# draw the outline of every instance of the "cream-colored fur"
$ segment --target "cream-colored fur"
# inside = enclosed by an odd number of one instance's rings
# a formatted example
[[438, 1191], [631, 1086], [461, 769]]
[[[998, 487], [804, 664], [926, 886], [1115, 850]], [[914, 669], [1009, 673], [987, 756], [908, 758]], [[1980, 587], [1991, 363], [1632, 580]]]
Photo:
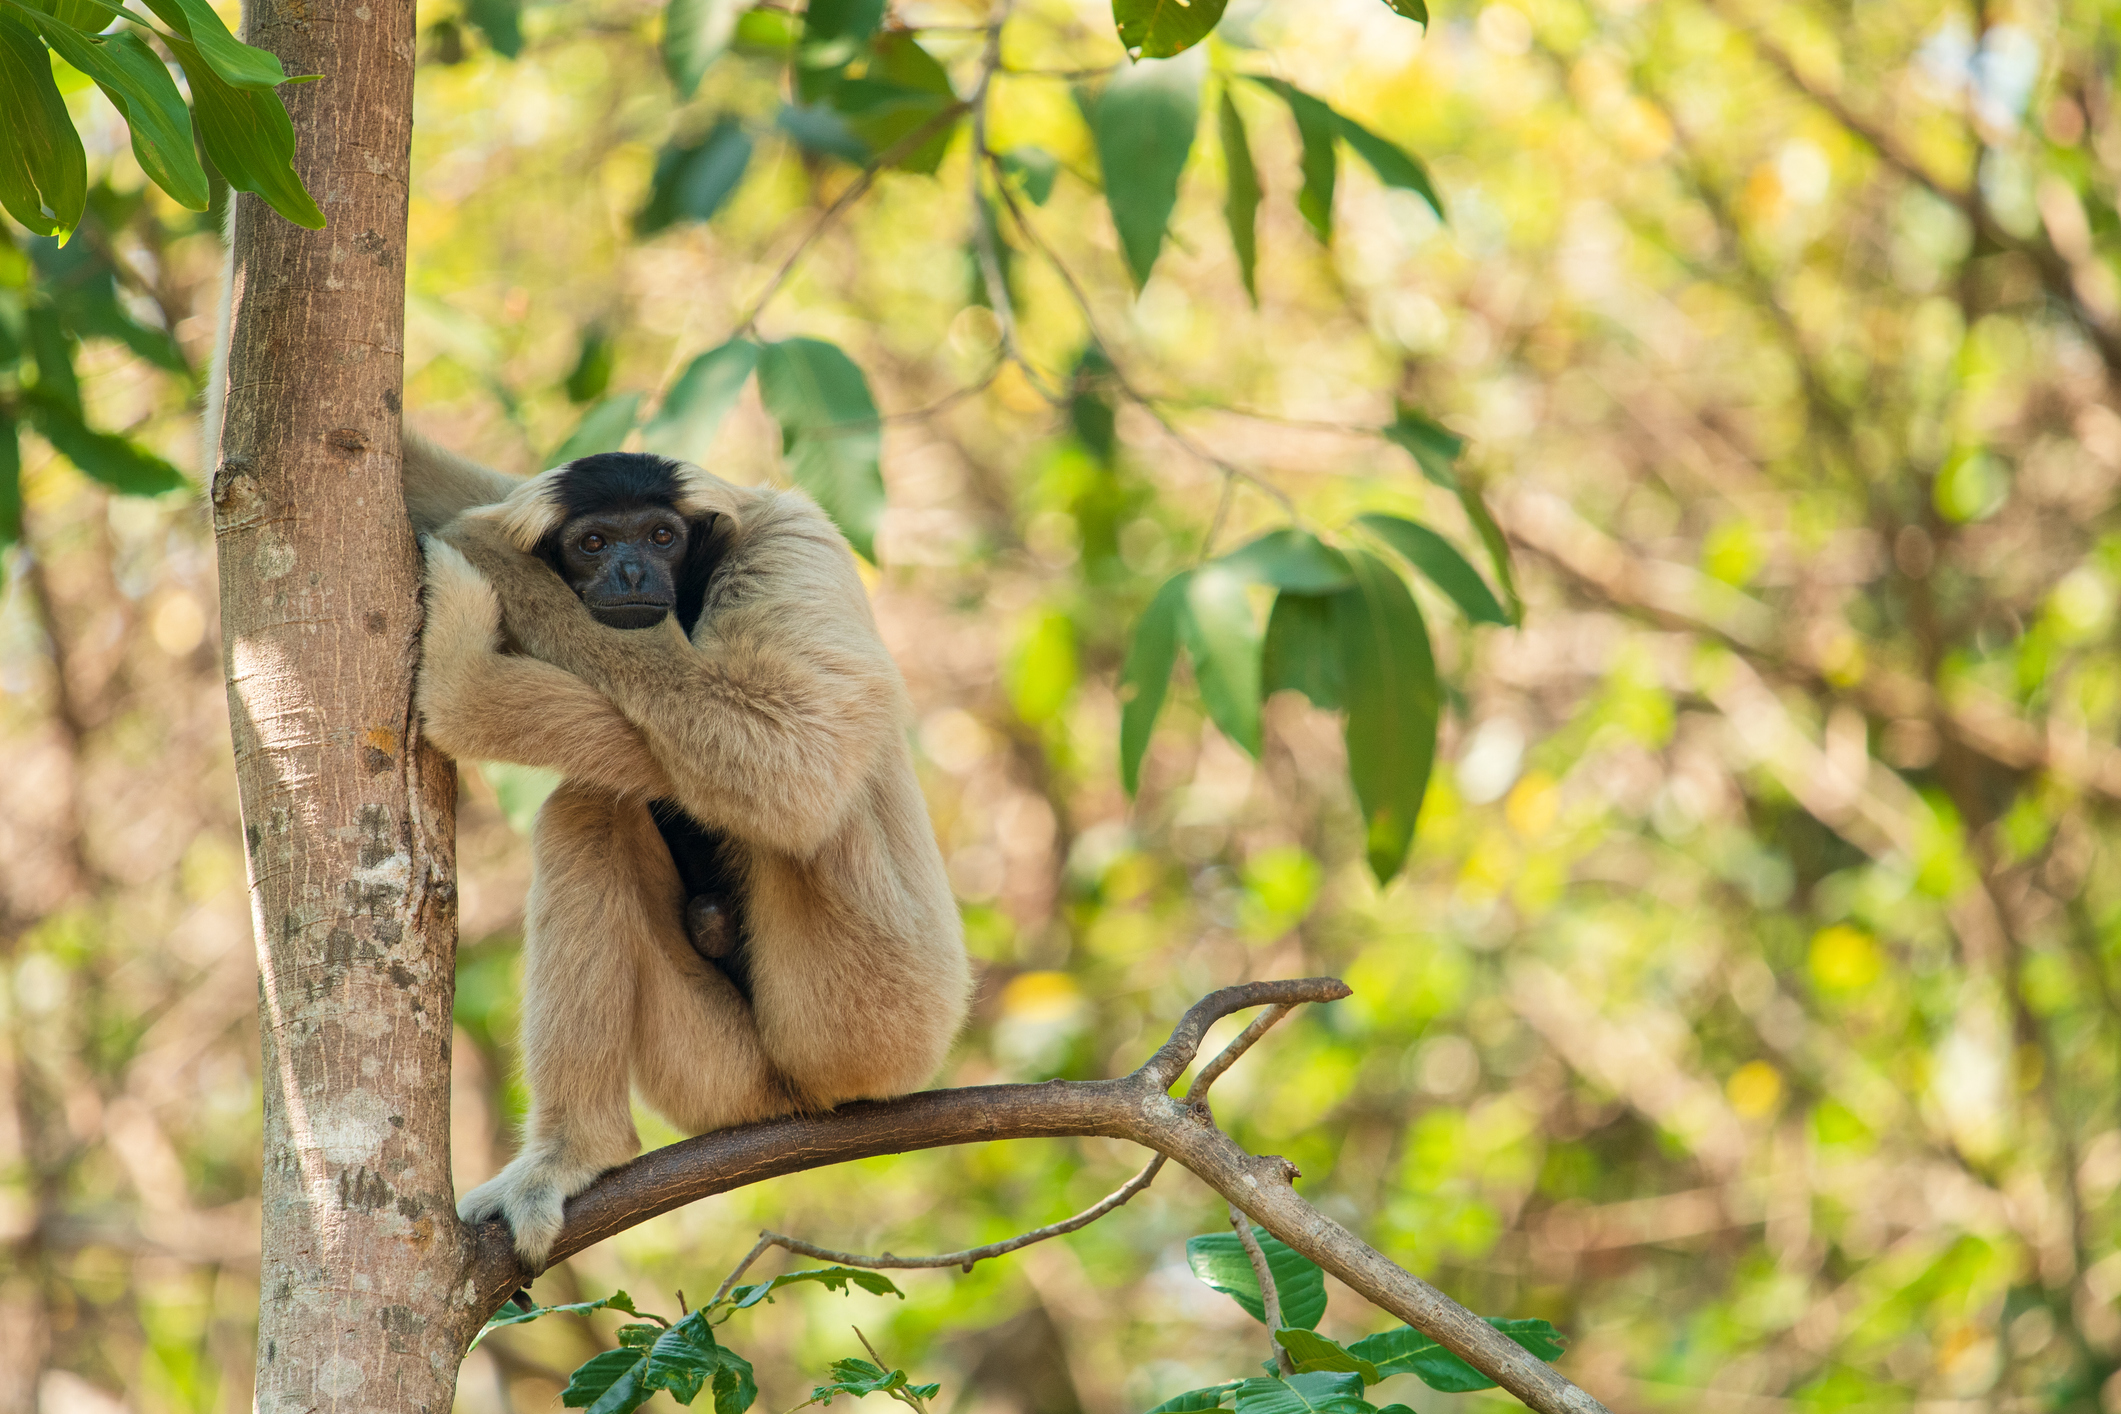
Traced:
[[[525, 1261], [541, 1268], [561, 1227], [564, 1200], [637, 1150], [627, 1083], [676, 1126], [696, 1132], [915, 1088], [932, 1076], [963, 1019], [970, 983], [960, 924], [906, 746], [908, 704], [843, 538], [812, 502], [797, 493], [733, 487], [692, 466], [684, 469], [681, 511], [726, 515], [736, 528], [689, 641], [674, 621], [634, 632], [600, 626], [553, 570], [527, 551], [560, 517], [548, 474], [516, 483], [408, 440], [408, 505], [435, 517], [499, 486], [508, 494], [456, 516], [428, 543], [427, 614], [417, 701], [431, 738], [453, 754], [551, 767], [567, 776], [538, 816], [527, 926], [522, 1047], [532, 1106], [521, 1154], [459, 1203], [465, 1221], [504, 1216]], [[746, 886], [750, 1002], [685, 940], [680, 880], [645, 803], [666, 799], [727, 836]]]

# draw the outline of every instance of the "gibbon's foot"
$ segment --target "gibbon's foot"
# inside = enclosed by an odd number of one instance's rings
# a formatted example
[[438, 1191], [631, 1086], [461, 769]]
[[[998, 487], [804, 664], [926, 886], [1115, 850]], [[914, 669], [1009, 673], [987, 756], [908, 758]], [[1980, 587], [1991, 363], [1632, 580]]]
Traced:
[[710, 894], [693, 897], [687, 904], [685, 922], [688, 937], [696, 952], [702, 957], [711, 961], [719, 961], [729, 956], [735, 945], [735, 932], [728, 914]]
[[549, 1263], [551, 1251], [564, 1225], [564, 1200], [586, 1189], [604, 1169], [576, 1163], [566, 1163], [528, 1152], [515, 1158], [499, 1175], [472, 1190], [458, 1203], [458, 1215], [463, 1222], [474, 1225], [495, 1217], [503, 1218], [512, 1232], [516, 1252], [533, 1274], [542, 1273]]

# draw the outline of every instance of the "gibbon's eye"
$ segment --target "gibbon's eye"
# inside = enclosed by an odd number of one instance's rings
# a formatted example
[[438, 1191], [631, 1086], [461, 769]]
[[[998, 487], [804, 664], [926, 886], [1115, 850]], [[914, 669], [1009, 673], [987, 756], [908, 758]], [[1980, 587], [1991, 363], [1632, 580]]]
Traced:
[[659, 527], [652, 532], [650, 539], [654, 544], [660, 547], [666, 547], [672, 544], [676, 538], [674, 532], [668, 527]]
[[587, 553], [593, 554], [604, 548], [606, 542], [602, 536], [593, 533], [584, 536], [579, 543], [580, 549]]

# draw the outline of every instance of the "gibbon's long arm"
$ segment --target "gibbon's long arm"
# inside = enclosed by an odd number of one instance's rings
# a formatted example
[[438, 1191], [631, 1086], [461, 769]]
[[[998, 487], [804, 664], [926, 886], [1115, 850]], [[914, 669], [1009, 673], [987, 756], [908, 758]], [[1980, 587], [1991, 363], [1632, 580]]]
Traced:
[[528, 653], [574, 675], [603, 694], [634, 724], [676, 788], [669, 797], [704, 824], [789, 856], [808, 857], [829, 841], [868, 782], [880, 752], [901, 728], [904, 689], [871, 621], [867, 600], [844, 543], [820, 511], [795, 497], [767, 497], [746, 517], [741, 543], [718, 568], [709, 606], [689, 642], [672, 619], [651, 630], [616, 630], [597, 623], [565, 584], [540, 561], [514, 548], [496, 521], [469, 515], [448, 526], [445, 536], [494, 584], [509, 631]]
[[416, 533], [429, 536], [468, 508], [501, 502], [522, 485], [522, 479], [485, 468], [427, 440], [408, 426], [402, 430], [402, 485], [407, 512]]
[[633, 725], [606, 696], [578, 678], [544, 661], [499, 652], [501, 611], [493, 588], [465, 558], [446, 543], [426, 538], [425, 623], [416, 698], [428, 738], [451, 756], [548, 768], [630, 799], [669, 798], [674, 785]]

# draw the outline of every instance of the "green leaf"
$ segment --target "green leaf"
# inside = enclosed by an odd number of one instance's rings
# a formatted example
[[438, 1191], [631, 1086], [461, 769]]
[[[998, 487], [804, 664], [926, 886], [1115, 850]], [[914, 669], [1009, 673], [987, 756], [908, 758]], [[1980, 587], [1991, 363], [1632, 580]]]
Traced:
[[1280, 96], [1289, 108], [1297, 124], [1302, 147], [1303, 186], [1296, 204], [1321, 241], [1330, 241], [1332, 226], [1332, 201], [1336, 180], [1336, 139], [1341, 133], [1341, 118], [1328, 104], [1280, 79], [1253, 76], [1255, 81]]
[[849, 1358], [835, 1361], [831, 1367], [834, 1377], [831, 1383], [813, 1388], [813, 1400], [829, 1404], [834, 1395], [849, 1394], [858, 1398], [873, 1393], [887, 1393], [894, 1390], [912, 1389], [924, 1398], [931, 1397], [939, 1386], [910, 1387], [907, 1372], [900, 1370], [886, 1371], [867, 1360]]
[[183, 206], [204, 211], [210, 203], [208, 181], [196, 154], [189, 112], [165, 65], [135, 32], [128, 29], [98, 40], [57, 21], [48, 19], [34, 22], [51, 46], [67, 62], [94, 80], [128, 123], [134, 152], [147, 175]]
[[1382, 429], [1385, 437], [1412, 455], [1425, 478], [1438, 486], [1456, 493], [1461, 489], [1455, 465], [1465, 446], [1464, 440], [1424, 414], [1404, 404], [1397, 406], [1394, 422]]
[[[1446, 219], [1443, 204], [1422, 164], [1395, 144], [1373, 132], [1348, 116], [1336, 112], [1334, 116], [1341, 135], [1386, 185], [1413, 191], [1424, 199], [1440, 219]], [[1408, 0], [1417, 9], [1421, 8], [1421, 0]], [[1425, 14], [1408, 16], [1426, 21]]]
[[1284, 592], [1278, 595], [1269, 617], [1262, 653], [1262, 697], [1286, 689], [1299, 691], [1321, 710], [1339, 710], [1343, 704], [1342, 672], [1333, 630], [1334, 611], [1331, 597]]
[[1242, 282], [1256, 308], [1258, 301], [1256, 282], [1256, 214], [1263, 195], [1246, 132], [1227, 84], [1219, 100], [1219, 128], [1226, 165], [1225, 219], [1239, 264]]
[[95, 35], [107, 30], [117, 16], [109, 7], [94, 0], [19, 0], [25, 7], [40, 12], [85, 35]]
[[643, 395], [636, 392], [607, 397], [592, 405], [584, 414], [574, 430], [551, 455], [547, 465], [557, 467], [581, 457], [619, 450], [633, 427]]
[[277, 85], [290, 81], [277, 57], [268, 51], [242, 43], [232, 34], [208, 0], [144, 0], [151, 10], [197, 50], [214, 73], [227, 85], [238, 89], [267, 93]]
[[0, 12], [0, 206], [33, 233], [67, 239], [79, 223], [86, 200], [86, 157], [53, 77], [49, 54], [26, 23]]
[[1371, 1407], [1361, 1397], [1364, 1384], [1358, 1375], [1333, 1372], [1298, 1373], [1284, 1378], [1252, 1378], [1237, 1385], [1235, 1403], [1238, 1414], [1373, 1414]]
[[147, 326], [134, 319], [118, 300], [115, 269], [100, 241], [71, 241], [63, 246], [46, 239], [30, 244], [40, 286], [47, 292], [65, 330], [80, 338], [107, 337], [119, 340], [139, 356], [173, 372], [188, 374], [191, 369], [180, 348], [165, 328]]
[[187, 488], [189, 484], [177, 467], [120, 436], [90, 430], [82, 421], [78, 412], [40, 386], [22, 391], [20, 396], [37, 430], [82, 472], [123, 495], [152, 496]]
[[662, 53], [666, 71], [682, 99], [692, 99], [707, 68], [731, 44], [745, 0], [670, 0], [666, 10]]
[[814, 339], [801, 338], [763, 345], [757, 369], [761, 396], [768, 412], [782, 425], [784, 455], [791, 478], [820, 504], [863, 558], [875, 562], [874, 537], [886, 503], [879, 465], [881, 429], [876, 407], [861, 369], [835, 345]]
[[1158, 256], [1198, 125], [1200, 70], [1192, 62], [1148, 61], [1112, 78], [1089, 112], [1103, 174], [1108, 203], [1136, 289], [1144, 285]]
[[739, 338], [701, 354], [688, 365], [644, 430], [643, 447], [650, 452], [704, 462], [723, 420], [736, 403], [759, 361], [759, 347]]
[[1512, 618], [1469, 562], [1443, 536], [1411, 520], [1382, 514], [1366, 514], [1358, 522], [1377, 535], [1443, 591], [1473, 622], [1509, 625]]
[[1425, 28], [1429, 23], [1429, 15], [1424, 0], [1383, 0], [1396, 13], [1422, 24]]
[[939, 122], [943, 113], [962, 108], [945, 70], [906, 30], [891, 30], [872, 39], [863, 77], [841, 81], [831, 92], [830, 107], [845, 119], [848, 129], [875, 154], [887, 152], [922, 128], [930, 128], [929, 137], [892, 159], [893, 168], [930, 175], [939, 167], [958, 122]]
[[13, 418], [5, 409], [0, 409], [0, 551], [19, 540], [22, 532], [22, 503], [20, 483], [21, 466], [18, 429]]
[[1275, 1338], [1292, 1360], [1298, 1373], [1320, 1371], [1357, 1373], [1365, 1385], [1377, 1383], [1382, 1377], [1374, 1363], [1353, 1354], [1338, 1343], [1313, 1331], [1295, 1328], [1283, 1328], [1275, 1332]]
[[[186, 73], [193, 101], [193, 110], [207, 154], [232, 187], [258, 195], [289, 221], [309, 229], [322, 229], [326, 222], [292, 164], [297, 148], [291, 120], [280, 98], [269, 90], [234, 86], [226, 82], [191, 42], [173, 38], [165, 41]], [[165, 6], [176, 0], [154, 0]]]
[[[1412, 1373], [1437, 1390], [1448, 1392], [1465, 1392], [1495, 1387], [1492, 1381], [1427, 1335], [1404, 1326], [1356, 1341], [1348, 1350], [1351, 1354], [1374, 1363], [1381, 1377]], [[1487, 1322], [1541, 1360], [1552, 1361], [1564, 1351], [1566, 1338], [1544, 1319], [1515, 1319], [1488, 1317]]]
[[702, 1389], [711, 1385], [717, 1414], [744, 1414], [758, 1395], [751, 1363], [716, 1342], [705, 1311], [694, 1311], [659, 1335], [648, 1350], [640, 1384], [648, 1391], [667, 1390], [679, 1403], [692, 1404]]
[[577, 362], [561, 386], [571, 401], [580, 404], [594, 400], [608, 388], [614, 365], [614, 347], [606, 330], [601, 325], [593, 324], [584, 329], [579, 342]]
[[697, 143], [668, 145], [658, 154], [648, 201], [634, 219], [636, 235], [647, 236], [682, 221], [705, 221], [712, 216], [738, 187], [752, 154], [752, 142], [737, 117], [725, 116]]
[[1168, 681], [1176, 660], [1180, 622], [1185, 615], [1192, 571], [1182, 571], [1165, 582], [1137, 623], [1120, 678], [1120, 693], [1123, 703], [1120, 765], [1124, 789], [1130, 797], [1138, 790], [1140, 765], [1168, 689]]
[[1471, 484], [1460, 484], [1457, 494], [1462, 507], [1481, 538], [1510, 608], [1510, 623], [1522, 623], [1523, 605], [1515, 586], [1511, 563], [1511, 553], [1506, 539], [1487, 507], [1479, 490]]
[[626, 1414], [644, 1402], [653, 1393], [640, 1378], [647, 1352], [639, 1348], [623, 1347], [599, 1353], [576, 1369], [561, 1396], [563, 1405], [572, 1408], [588, 1408], [595, 1414]]
[[1348, 556], [1357, 584], [1333, 597], [1334, 633], [1342, 666], [1349, 773], [1365, 818], [1369, 863], [1381, 884], [1399, 870], [1410, 847], [1433, 760], [1440, 707], [1440, 692], [1425, 626], [1407, 585], [1388, 565], [1370, 555], [1356, 551]]
[[828, 108], [817, 106], [783, 105], [776, 118], [776, 124], [800, 146], [809, 151], [837, 157], [856, 165], [866, 164], [872, 155], [868, 145], [853, 133], [844, 117]]
[[761, 9], [745, 9], [737, 17], [730, 46], [738, 52], [784, 60], [799, 42], [801, 18], [784, 11]]
[[[512, 1306], [504, 1306], [502, 1312], [487, 1321], [468, 1348], [474, 1348], [492, 1331], [529, 1322], [553, 1314], [582, 1314], [608, 1308], [635, 1315], [639, 1314], [627, 1293], [621, 1289], [608, 1298], [550, 1306], [534, 1306], [526, 1310]], [[483, 766], [480, 774], [487, 774]], [[661, 1328], [649, 1327], [653, 1331]]]
[[835, 1265], [827, 1268], [803, 1270], [782, 1274], [766, 1282], [736, 1287], [729, 1295], [735, 1309], [745, 1309], [764, 1301], [770, 1301], [773, 1292], [786, 1286], [805, 1282], [821, 1284], [828, 1289], [850, 1294], [853, 1286], [874, 1294], [899, 1296], [903, 1301], [904, 1293], [892, 1281], [877, 1271]]
[[1001, 154], [999, 159], [1002, 169], [1017, 180], [1026, 196], [1034, 205], [1043, 206], [1049, 198], [1059, 171], [1059, 160], [1044, 148], [1034, 145], [1021, 145]]
[[26, 324], [30, 347], [38, 374], [35, 390], [45, 398], [65, 408], [78, 420], [83, 411], [78, 380], [73, 365], [72, 345], [58, 310], [51, 305], [37, 304], [26, 310]]
[[712, 1377], [712, 1390], [716, 1414], [744, 1414], [756, 1400], [758, 1392], [753, 1368], [749, 1361], [722, 1347], [720, 1365]]
[[1319, 594], [1343, 589], [1353, 582], [1346, 557], [1309, 533], [1290, 527], [1267, 533], [1216, 560], [1214, 564], [1237, 572], [1254, 581], [1301, 594]]
[[[1258, 1283], [1241, 1241], [1234, 1232], [1217, 1232], [1192, 1237], [1187, 1244], [1187, 1260], [1194, 1274], [1207, 1285], [1231, 1297], [1256, 1320], [1266, 1320]], [[1326, 1296], [1322, 1271], [1312, 1262], [1255, 1225], [1253, 1232], [1265, 1255], [1280, 1300], [1284, 1321], [1288, 1326], [1307, 1330], [1314, 1329], [1325, 1312]]]
[[885, 0], [812, 0], [805, 12], [806, 38], [815, 41], [849, 38], [864, 42], [879, 27], [885, 11]]
[[1110, 466], [1117, 456], [1116, 419], [1112, 405], [1100, 392], [1115, 372], [1110, 360], [1096, 344], [1092, 343], [1083, 350], [1071, 375], [1068, 410], [1070, 426], [1077, 439], [1104, 464]]
[[1113, 18], [1122, 44], [1133, 59], [1157, 59], [1171, 57], [1195, 45], [1213, 30], [1226, 9], [1226, 0], [1112, 0]]
[[1211, 563], [1193, 574], [1180, 627], [1205, 707], [1219, 729], [1256, 758], [1260, 750], [1260, 674], [1261, 640], [1249, 594], [1250, 576], [1220, 563]]
[[468, 0], [465, 10], [465, 18], [483, 33], [495, 52], [509, 59], [519, 57], [523, 44], [521, 25], [521, 0]]
[[1242, 1381], [1232, 1381], [1224, 1384], [1187, 1391], [1169, 1399], [1149, 1410], [1145, 1414], [1200, 1414], [1204, 1411], [1221, 1407]]

